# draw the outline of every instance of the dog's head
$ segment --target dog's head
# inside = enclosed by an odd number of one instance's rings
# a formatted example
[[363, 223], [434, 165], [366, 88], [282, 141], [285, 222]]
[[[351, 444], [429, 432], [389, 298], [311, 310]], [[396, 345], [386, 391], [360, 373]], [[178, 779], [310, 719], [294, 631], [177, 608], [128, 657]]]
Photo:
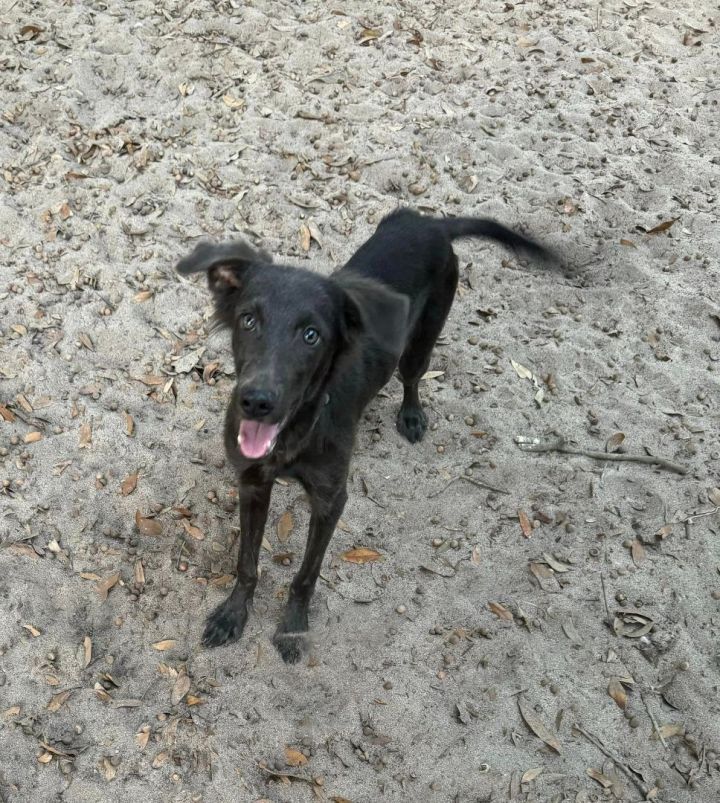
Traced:
[[271, 453], [282, 430], [304, 406], [317, 403], [337, 369], [363, 338], [371, 337], [375, 346], [399, 357], [402, 350], [408, 313], [408, 300], [378, 283], [343, 273], [327, 278], [303, 269], [272, 264], [270, 257], [240, 241], [221, 244], [202, 243], [176, 266], [181, 275], [206, 271], [215, 302], [216, 316], [220, 324], [230, 329], [237, 377], [236, 403], [239, 420], [238, 448], [247, 459], [262, 459]]

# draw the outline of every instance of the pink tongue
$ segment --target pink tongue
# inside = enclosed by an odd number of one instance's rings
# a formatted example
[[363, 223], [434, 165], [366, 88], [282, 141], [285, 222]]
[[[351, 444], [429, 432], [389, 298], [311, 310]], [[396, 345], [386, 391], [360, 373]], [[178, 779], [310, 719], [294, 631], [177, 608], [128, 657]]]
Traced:
[[266, 456], [270, 451], [279, 431], [279, 424], [267, 424], [260, 422], [248, 420], [241, 420], [238, 438], [238, 445], [241, 452], [246, 458], [257, 459]]

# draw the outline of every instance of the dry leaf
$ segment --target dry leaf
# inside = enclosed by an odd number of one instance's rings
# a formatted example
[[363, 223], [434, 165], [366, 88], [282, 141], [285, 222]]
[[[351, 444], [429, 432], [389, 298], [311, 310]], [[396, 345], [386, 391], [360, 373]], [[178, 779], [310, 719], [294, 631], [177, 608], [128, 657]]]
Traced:
[[712, 504], [716, 506], [720, 506], [720, 488], [712, 488], [708, 493], [708, 497]]
[[150, 735], [150, 725], [145, 725], [138, 731], [135, 737], [136, 743], [141, 750], [144, 750], [148, 743]]
[[492, 613], [493, 613], [501, 619], [507, 621], [514, 621], [514, 616], [510, 610], [500, 603], [493, 602], [489, 602], [488, 607]]
[[135, 427], [134, 421], [132, 417], [129, 413], [125, 412], [124, 414], [125, 422], [125, 428], [126, 434], [130, 437], [134, 437]]
[[381, 559], [381, 554], [373, 549], [362, 547], [352, 549], [344, 553], [340, 556], [342, 560], [357, 564], [363, 564], [376, 561]]
[[671, 723], [660, 726], [656, 731], [654, 731], [651, 738], [658, 739], [661, 735], [665, 740], [676, 736], [682, 736], [685, 732], [684, 726], [678, 723]]
[[510, 361], [512, 366], [520, 378], [532, 380], [534, 374], [530, 370], [521, 364], [512, 359]]
[[649, 230], [644, 232], [649, 235], [653, 235], [661, 233], [667, 231], [677, 220], [677, 218], [665, 221], [655, 226]]
[[95, 581], [99, 581], [102, 579], [101, 576], [94, 572], [80, 572], [79, 575], [83, 579]]
[[160, 751], [154, 758], [152, 762], [152, 767], [157, 769], [165, 764], [169, 758], [169, 754], [164, 751]]
[[166, 651], [172, 649], [176, 646], [176, 640], [172, 639], [166, 639], [153, 643], [152, 646], [156, 651]]
[[289, 746], [285, 746], [285, 760], [287, 765], [293, 767], [301, 766], [307, 763], [307, 759], [301, 751]]
[[111, 589], [116, 585], [120, 578], [120, 573], [116, 573], [101, 581], [96, 585], [95, 589], [102, 601], [106, 600]]
[[558, 560], [552, 555], [548, 553], [543, 553], [543, 558], [548, 565], [556, 572], [561, 573], [567, 572], [571, 570], [571, 566], [562, 562]]
[[527, 770], [522, 776], [521, 779], [521, 784], [525, 784], [530, 782], [536, 779], [542, 772], [544, 768], [542, 767], [538, 767]]
[[628, 247], [637, 248], [636, 244], [630, 240], [626, 239], [620, 239], [620, 244], [626, 247]]
[[224, 104], [229, 108], [233, 110], [239, 110], [243, 108], [245, 104], [244, 100], [240, 98], [236, 98], [229, 94], [225, 94], [222, 99]]
[[286, 511], [280, 518], [277, 523], [277, 532], [278, 540], [283, 544], [287, 542], [291, 534], [294, 525], [293, 518], [290, 512]]
[[141, 560], [136, 560], [134, 567], [134, 580], [136, 586], [143, 586], [146, 581], [144, 568], [143, 564]]
[[419, 381], [425, 381], [433, 379], [437, 379], [443, 376], [445, 372], [443, 371], [429, 371], [422, 375]]
[[533, 532], [533, 528], [528, 516], [523, 510], [518, 510], [518, 517], [523, 535], [527, 538], [530, 538]]
[[39, 763], [46, 764], [52, 761], [53, 755], [49, 752], [45, 751], [39, 756], [38, 756], [37, 760]]
[[614, 781], [607, 777], [600, 771], [593, 768], [587, 768], [586, 772], [588, 776], [599, 783], [605, 788], [607, 789], [613, 786]]
[[143, 290], [136, 293], [133, 299], [135, 303], [141, 303], [146, 301], [153, 297], [153, 291], [149, 290]]
[[83, 668], [87, 668], [90, 663], [92, 659], [92, 640], [89, 636], [85, 636], [83, 640]]
[[92, 442], [92, 428], [91, 423], [85, 423], [80, 427], [79, 444], [79, 448], [87, 448]]
[[9, 423], [13, 423], [15, 421], [15, 417], [14, 413], [5, 406], [0, 404], [0, 418]]
[[607, 441], [605, 445], [605, 451], [609, 453], [616, 452], [625, 440], [625, 435], [621, 432], [617, 432], [612, 435]]
[[30, 624], [23, 624], [22, 627], [26, 629], [30, 633], [33, 638], [37, 637], [41, 635], [41, 631]]
[[547, 728], [537, 716], [524, 698], [520, 695], [517, 699], [520, 712], [523, 719], [529, 728], [543, 741], [552, 749], [559, 754], [561, 754], [561, 744], [554, 734]]
[[657, 531], [656, 536], [658, 539], [663, 540], [672, 534], [672, 524], [666, 524]]
[[153, 536], [160, 536], [162, 533], [162, 525], [155, 519], [142, 517], [140, 511], [138, 510], [135, 515], [135, 522], [138, 529], [142, 535]]
[[309, 251], [311, 244], [311, 234], [310, 230], [307, 225], [303, 224], [301, 227], [299, 234], [300, 234], [300, 243], [301, 247], [305, 252]]
[[26, 434], [24, 438], [24, 441], [26, 444], [40, 441], [43, 437], [42, 432], [38, 431], [33, 431]]
[[135, 491], [138, 481], [139, 475], [136, 471], [136, 473], [129, 475], [122, 481], [121, 486], [121, 494], [125, 496], [129, 495]]
[[11, 329], [17, 334], [23, 336], [27, 334], [27, 327], [21, 324], [12, 324]]
[[172, 705], [178, 705], [188, 692], [191, 686], [191, 679], [185, 674], [180, 674], [175, 682], [172, 690], [171, 699]]
[[632, 559], [634, 563], [638, 568], [646, 556], [645, 550], [641, 542], [637, 539], [634, 539], [631, 545], [631, 553]]
[[67, 702], [72, 693], [69, 689], [55, 694], [47, 705], [46, 707], [48, 711], [55, 713]]
[[615, 677], [611, 677], [608, 686], [608, 693], [621, 709], [625, 709], [627, 705], [627, 693], [619, 678]]
[[186, 705], [191, 706], [198, 705], [203, 703], [202, 699], [194, 695], [188, 694], [185, 699]]
[[22, 709], [19, 705], [15, 705], [5, 710], [4, 710], [2, 714], [3, 718], [8, 719], [19, 715]]
[[472, 550], [470, 559], [472, 564], [475, 566], [479, 566], [481, 562], [481, 555], [479, 546], [476, 545]]
[[104, 777], [106, 781], [112, 781], [116, 777], [117, 773], [117, 769], [113, 765], [108, 757], [103, 757], [101, 764], [101, 770]]
[[193, 539], [198, 540], [203, 540], [205, 536], [204, 532], [200, 528], [196, 526], [191, 524], [187, 519], [183, 519], [182, 524], [185, 530]]

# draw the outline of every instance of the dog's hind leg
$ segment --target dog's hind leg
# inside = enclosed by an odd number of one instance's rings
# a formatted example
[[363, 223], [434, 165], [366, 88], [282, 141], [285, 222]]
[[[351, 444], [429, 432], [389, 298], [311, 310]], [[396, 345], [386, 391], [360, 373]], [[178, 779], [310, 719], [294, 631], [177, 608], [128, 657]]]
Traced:
[[307, 543], [302, 565], [291, 583], [288, 601], [273, 639], [274, 643], [285, 663], [297, 663], [302, 655], [305, 636], [308, 629], [308, 609], [321, 568], [325, 552], [347, 500], [345, 479], [342, 484], [329, 499], [324, 491], [321, 497], [310, 489], [312, 510]]
[[397, 430], [412, 443], [420, 441], [423, 437], [427, 428], [427, 418], [422, 408], [419, 396], [419, 381], [428, 368], [433, 347], [442, 330], [454, 299], [459, 277], [457, 257], [451, 250], [447, 262], [430, 292], [424, 307], [410, 335], [408, 342], [399, 362], [399, 373], [404, 389], [404, 396], [397, 420]]
[[241, 531], [238, 558], [236, 583], [229, 597], [208, 617], [202, 639], [205, 646], [214, 647], [240, 638], [246, 624], [248, 613], [248, 606], [252, 601], [257, 581], [257, 567], [261, 542], [267, 518], [272, 488], [272, 482], [255, 485], [240, 483], [240, 527]]

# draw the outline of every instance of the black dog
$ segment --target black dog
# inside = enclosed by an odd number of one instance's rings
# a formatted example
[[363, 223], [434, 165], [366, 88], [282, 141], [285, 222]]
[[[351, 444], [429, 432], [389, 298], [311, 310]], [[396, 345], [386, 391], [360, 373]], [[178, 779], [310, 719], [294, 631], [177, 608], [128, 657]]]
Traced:
[[225, 421], [225, 448], [239, 475], [241, 535], [236, 583], [230, 596], [208, 617], [203, 638], [205, 646], [217, 646], [242, 636], [257, 580], [257, 563], [274, 480], [280, 476], [298, 479], [310, 496], [311, 518], [304, 560], [291, 585], [287, 605], [273, 640], [285, 662], [299, 661], [308, 624], [308, 609], [328, 544], [347, 499], [346, 482], [357, 424], [366, 405], [390, 379], [397, 365], [405, 392], [397, 420], [398, 431], [412, 443], [421, 440], [428, 424], [418, 394], [418, 382], [428, 367], [432, 350], [449, 312], [458, 284], [458, 262], [451, 244], [456, 237], [482, 236], [542, 258], [548, 254], [541, 246], [489, 219], [434, 219], [403, 208], [384, 218], [377, 230], [343, 268], [328, 278], [302, 269], [271, 264], [271, 258], [241, 242], [201, 244], [176, 266], [179, 273], [207, 272], [219, 322], [231, 330], [237, 378]]

